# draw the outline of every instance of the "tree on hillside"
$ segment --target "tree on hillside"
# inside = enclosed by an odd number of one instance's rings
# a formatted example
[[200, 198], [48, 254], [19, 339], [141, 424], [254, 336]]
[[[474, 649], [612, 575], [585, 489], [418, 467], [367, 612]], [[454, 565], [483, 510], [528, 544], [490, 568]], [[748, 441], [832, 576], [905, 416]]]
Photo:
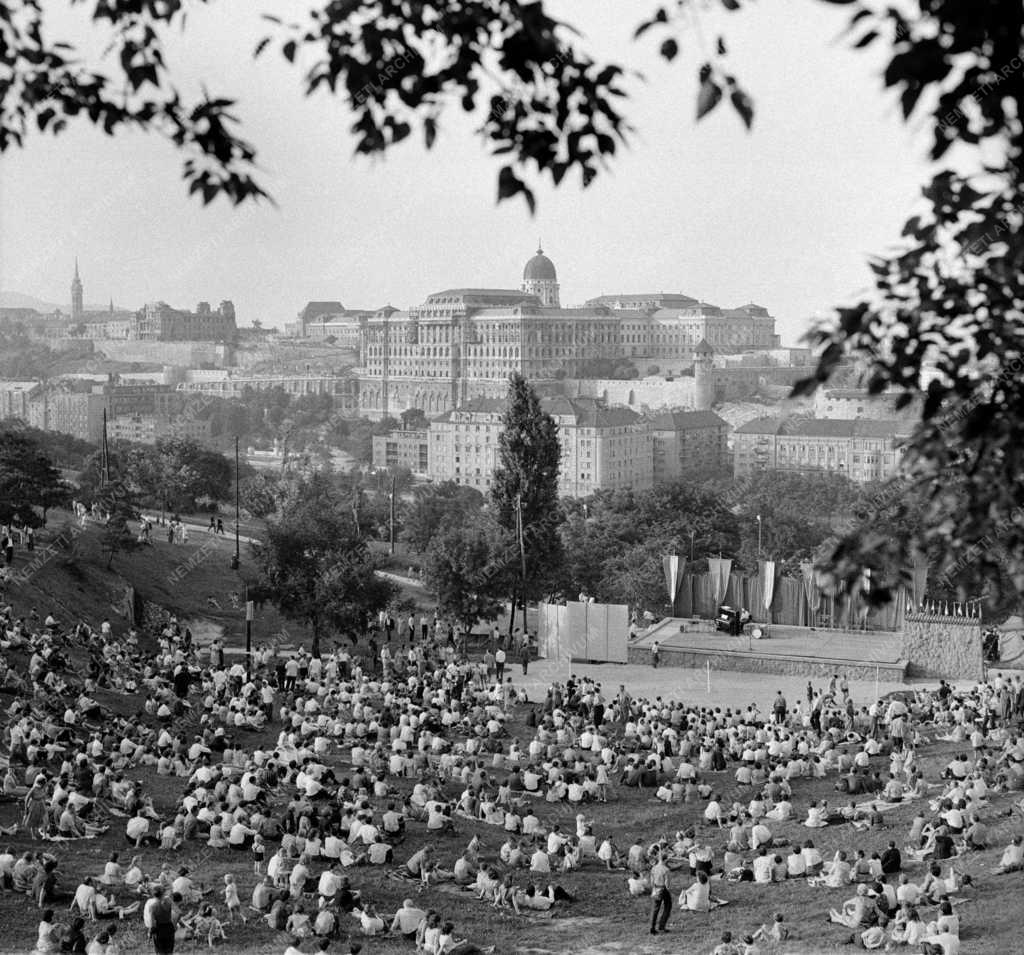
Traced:
[[424, 554], [432, 541], [445, 526], [464, 516], [474, 516], [483, 506], [483, 495], [474, 488], [446, 481], [438, 484], [423, 486], [415, 489], [412, 500], [403, 504], [401, 518], [401, 540], [406, 543], [417, 553]]
[[350, 508], [327, 476], [314, 472], [299, 483], [296, 494], [281, 510], [276, 521], [267, 524], [257, 555], [260, 572], [259, 585], [272, 595], [273, 602], [286, 617], [310, 624], [313, 634], [313, 649], [318, 655], [321, 638], [330, 631], [359, 634], [369, 617], [388, 604], [397, 588], [376, 574], [377, 563], [362, 536], [357, 532]]
[[626, 604], [635, 610], [650, 610], [658, 614], [663, 613], [668, 603], [663, 566], [663, 556], [678, 549], [663, 541], [655, 539], [648, 539], [623, 549], [617, 549], [608, 553], [600, 565], [601, 577], [597, 587], [602, 601]]
[[697, 564], [712, 554], [736, 555], [741, 539], [739, 524], [726, 495], [681, 480], [640, 491], [626, 490], [601, 492], [582, 502], [565, 503], [568, 516], [561, 529], [564, 558], [561, 567], [561, 592], [573, 598], [581, 591], [602, 600], [661, 607], [654, 595], [664, 592], [660, 557], [674, 553], [689, 560], [691, 551]]
[[[733, 507], [741, 534], [741, 541], [738, 551], [738, 566], [751, 571], [761, 557], [782, 562], [783, 570], [795, 570], [801, 561], [811, 559], [823, 540], [833, 533], [837, 516], [850, 512], [861, 495], [861, 488], [842, 474], [812, 474], [759, 472], [743, 478], [721, 482], [709, 482], [705, 487], [716, 488], [725, 499], [737, 501]], [[758, 515], [760, 520], [761, 553], [758, 552]]]
[[138, 512], [129, 499], [123, 495], [115, 495], [105, 502], [100, 502], [108, 517], [102, 528], [100, 539], [101, 551], [107, 555], [106, 569], [111, 569], [115, 555], [126, 552], [131, 552], [140, 546], [137, 536], [129, 526], [130, 522], [138, 519]]
[[191, 439], [170, 438], [159, 440], [154, 447], [134, 447], [125, 452], [123, 465], [125, 481], [168, 511], [190, 511], [195, 509], [197, 498], [208, 498], [214, 501], [227, 500], [233, 484], [233, 465], [223, 454], [206, 449]]
[[239, 497], [243, 507], [253, 516], [259, 518], [264, 518], [274, 513], [277, 507], [280, 490], [280, 481], [277, 476], [264, 471], [260, 471], [242, 479], [239, 484]]
[[0, 432], [0, 523], [10, 523], [13, 519], [35, 528], [45, 523], [47, 509], [67, 503], [69, 496], [69, 489], [52, 463], [32, 438], [16, 431], [7, 430]]
[[514, 574], [516, 561], [509, 562], [510, 552], [514, 553], [514, 542], [508, 532], [499, 526], [491, 515], [485, 511], [452, 515], [431, 538], [423, 556], [424, 581], [437, 598], [441, 611], [456, 618], [469, 630], [480, 620], [493, 620], [499, 613], [502, 602], [509, 592], [510, 569]]
[[535, 599], [549, 591], [562, 557], [559, 529], [563, 517], [558, 498], [558, 480], [561, 454], [556, 425], [552, 417], [542, 410], [536, 392], [522, 376], [513, 373], [509, 383], [508, 403], [498, 444], [498, 465], [493, 476], [491, 492], [497, 523], [511, 534], [516, 550], [522, 549], [522, 565], [512, 595], [513, 608], [518, 598], [524, 602]]

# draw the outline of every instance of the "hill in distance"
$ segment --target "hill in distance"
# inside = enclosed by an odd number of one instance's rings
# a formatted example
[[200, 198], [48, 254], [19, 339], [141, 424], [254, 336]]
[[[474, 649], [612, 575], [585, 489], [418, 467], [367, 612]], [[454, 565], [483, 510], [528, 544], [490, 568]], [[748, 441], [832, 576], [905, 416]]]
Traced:
[[[58, 305], [27, 294], [14, 291], [0, 291], [0, 307], [7, 308], [32, 308], [44, 314], [51, 313], [58, 309], [65, 313], [70, 312], [70, 303]], [[85, 303], [83, 307], [87, 311], [104, 311], [108, 309], [110, 302], [97, 304]], [[120, 308], [126, 307], [115, 303], [115, 307]]]

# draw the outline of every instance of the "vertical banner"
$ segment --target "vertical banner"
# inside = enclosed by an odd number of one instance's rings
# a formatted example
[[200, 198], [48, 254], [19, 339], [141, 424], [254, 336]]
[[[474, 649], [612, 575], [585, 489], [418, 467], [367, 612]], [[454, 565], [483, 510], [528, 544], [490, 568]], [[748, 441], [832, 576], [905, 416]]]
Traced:
[[775, 581], [776, 563], [771, 560], [759, 561], [759, 574], [761, 578], [764, 610], [768, 616], [768, 622], [772, 622], [770, 613], [775, 589]]
[[913, 602], [912, 611], [921, 611], [926, 591], [928, 572], [928, 568], [927, 559], [918, 556], [914, 561], [911, 580], [912, 584], [911, 598]]
[[676, 555], [663, 556], [663, 565], [669, 602], [674, 614], [677, 593], [679, 584], [682, 574], [680, 567], [680, 558]]

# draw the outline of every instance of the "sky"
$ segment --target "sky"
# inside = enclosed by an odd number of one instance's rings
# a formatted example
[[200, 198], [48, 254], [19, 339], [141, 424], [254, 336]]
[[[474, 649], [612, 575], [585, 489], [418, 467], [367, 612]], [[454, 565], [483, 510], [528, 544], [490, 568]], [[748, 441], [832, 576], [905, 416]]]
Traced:
[[[310, 300], [338, 300], [350, 308], [415, 305], [432, 292], [458, 286], [515, 288], [539, 240], [557, 267], [563, 305], [614, 292], [673, 291], [729, 308], [753, 301], [770, 309], [785, 343], [796, 343], [812, 317], [846, 301], [869, 283], [866, 258], [892, 247], [928, 176], [926, 135], [902, 122], [895, 97], [881, 85], [882, 51], [851, 51], [840, 37], [848, 15], [843, 6], [808, 0], [753, 4], [737, 13], [703, 16], [699, 31], [681, 34], [681, 53], [671, 65], [657, 55], [660, 33], [632, 40], [634, 28], [656, 4], [563, 0], [551, 9], [581, 29], [587, 50], [642, 71], [645, 80], [629, 82], [628, 117], [636, 129], [629, 148], [586, 191], [569, 179], [557, 190], [542, 182], [533, 218], [521, 199], [495, 203], [499, 157], [489, 157], [470, 117], [449, 109], [432, 151], [416, 136], [383, 159], [354, 158], [350, 114], [340, 99], [303, 97], [299, 71], [272, 50], [255, 62], [250, 53], [268, 28], [256, 14], [274, 4], [220, 0], [190, 11], [187, 34], [168, 40], [168, 62], [181, 87], [237, 97], [245, 135], [258, 147], [263, 183], [278, 205], [234, 208], [221, 199], [207, 207], [187, 195], [175, 149], [157, 137], [132, 132], [109, 138], [81, 122], [59, 138], [35, 135], [0, 164], [0, 288], [67, 305], [75, 256], [79, 259], [86, 301], [137, 307], [155, 299], [191, 309], [199, 300], [235, 302], [239, 322], [282, 327]], [[706, 44], [721, 30], [727, 38], [730, 66], [754, 98], [757, 112], [750, 134], [726, 103], [699, 124], [695, 121], [696, 73]], [[53, 39], [66, 38], [100, 49], [87, 31], [84, 6], [45, 0]]]

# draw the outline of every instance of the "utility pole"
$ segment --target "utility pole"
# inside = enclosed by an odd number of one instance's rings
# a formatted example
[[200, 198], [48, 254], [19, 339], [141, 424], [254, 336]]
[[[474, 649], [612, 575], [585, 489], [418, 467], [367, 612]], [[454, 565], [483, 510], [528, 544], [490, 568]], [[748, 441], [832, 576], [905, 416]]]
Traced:
[[109, 467], [109, 452], [107, 422], [107, 411], [105, 407], [103, 410], [102, 433], [101, 458], [101, 464], [99, 482], [101, 489], [106, 487], [110, 480]]
[[395, 501], [396, 495], [396, 475], [392, 473], [391, 482], [390, 501], [389, 524], [389, 554], [394, 555], [395, 551], [395, 511], [396, 505]]
[[239, 487], [239, 438], [236, 434], [235, 441], [235, 550], [231, 565], [231, 569], [238, 570], [240, 566], [240, 532], [239, 528], [240, 518]]
[[[526, 562], [523, 519], [521, 494], [517, 494], [516, 501], [516, 532], [520, 554], [520, 583], [519, 594], [523, 604], [523, 631], [527, 633], [526, 587], [527, 567]], [[516, 607], [516, 594], [513, 592], [509, 624], [508, 638], [511, 638], [514, 631], [514, 627]]]
[[245, 592], [245, 621], [246, 643], [246, 658], [247, 680], [251, 682], [252, 676], [252, 625], [254, 617], [254, 602], [249, 599], [248, 586], [246, 583]]

